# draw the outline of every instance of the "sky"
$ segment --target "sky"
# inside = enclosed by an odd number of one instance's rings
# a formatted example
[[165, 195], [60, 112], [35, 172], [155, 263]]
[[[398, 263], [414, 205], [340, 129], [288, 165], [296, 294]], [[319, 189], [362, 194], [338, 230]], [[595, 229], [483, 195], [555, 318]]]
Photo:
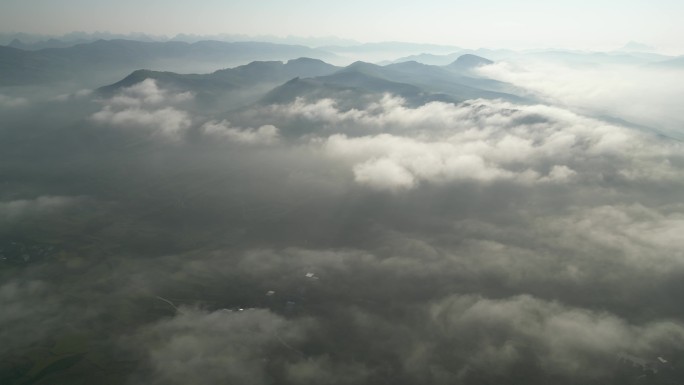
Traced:
[[684, 35], [684, 24], [679, 22], [684, 14], [684, 3], [676, 0], [648, 1], [644, 0], [562, 1], [521, 0], [516, 2], [501, 0], [467, 1], [428, 0], [420, 2], [378, 0], [374, 1], [350, 0], [346, 1], [264, 0], [256, 2], [208, 0], [199, 1], [177, 0], [151, 0], [143, 2], [131, 0], [110, 1], [100, 0], [2, 0], [3, 11], [0, 15], [1, 32], [23, 32], [47, 34], [62, 34], [74, 31], [107, 31], [115, 33], [143, 32], [149, 34], [173, 36], [179, 33], [206, 35], [225, 33], [233, 34], [316, 37], [334, 36], [363, 42], [384, 41], [403, 41], [448, 44], [472, 48], [483, 47], [520, 49], [537, 48], [565, 48], [595, 50], [607, 50], [619, 48], [629, 41], [636, 41], [653, 46], [663, 53], [684, 53], [684, 42], [677, 37]]

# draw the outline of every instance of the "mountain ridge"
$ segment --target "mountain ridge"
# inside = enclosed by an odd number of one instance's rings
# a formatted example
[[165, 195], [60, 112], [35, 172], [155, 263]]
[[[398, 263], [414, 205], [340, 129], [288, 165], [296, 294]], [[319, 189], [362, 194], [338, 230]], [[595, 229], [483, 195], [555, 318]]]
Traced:
[[[135, 71], [120, 81], [97, 89], [101, 94], [110, 95], [122, 88], [131, 86], [148, 78], [155, 79], [161, 86], [181, 92], [189, 91], [208, 98], [241, 89], [270, 84], [274, 87], [260, 99], [264, 102], [290, 102], [299, 97], [331, 97], [339, 92], [352, 92], [359, 95], [389, 93], [399, 96], [416, 103], [434, 100], [454, 102], [480, 98], [522, 101], [521, 97], [514, 94], [515, 88], [511, 85], [490, 79], [465, 76], [445, 66], [441, 67], [412, 62], [399, 63], [383, 66], [361, 61], [355, 62], [345, 67], [337, 67], [317, 59], [299, 58], [287, 62], [273, 61], [256, 61], [242, 66], [216, 71], [210, 74], [181, 74], [159, 71], [141, 70]], [[488, 60], [479, 57], [478, 62]]]
[[305, 56], [317, 59], [335, 58], [333, 54], [324, 51], [303, 46], [258, 42], [238, 42], [202, 41], [193, 43], [179, 42], [146, 42], [120, 39], [106, 40], [101, 39], [90, 43], [84, 43], [64, 48], [46, 48], [34, 51], [29, 51], [0, 45], [0, 85], [30, 85], [55, 83], [69, 81], [79, 81], [88, 86], [102, 83], [101, 78], [119, 78], [139, 68], [154, 68], [164, 71], [178, 72], [188, 70], [211, 68], [215, 70], [256, 60], [287, 60], [292, 58]]

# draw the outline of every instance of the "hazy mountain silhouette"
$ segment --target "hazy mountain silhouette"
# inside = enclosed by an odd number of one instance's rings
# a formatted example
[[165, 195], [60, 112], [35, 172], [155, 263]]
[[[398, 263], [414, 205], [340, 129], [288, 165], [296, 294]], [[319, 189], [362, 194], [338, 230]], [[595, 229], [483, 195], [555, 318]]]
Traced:
[[471, 54], [466, 54], [461, 56], [460, 56], [452, 63], [447, 66], [447, 68], [461, 71], [466, 70], [471, 70], [481, 66], [492, 64], [494, 63], [493, 61], [480, 56], [475, 55]]
[[[190, 91], [200, 94], [206, 93], [215, 94], [234, 90], [258, 84], [284, 82], [296, 77], [313, 79], [311, 81], [302, 79], [286, 85], [268, 94], [264, 100], [281, 102], [292, 101], [299, 97], [330, 97], [341, 90], [354, 91], [360, 94], [375, 93], [393, 93], [416, 103], [432, 100], [459, 101], [476, 98], [522, 100], [511, 93], [517, 91], [509, 84], [489, 79], [464, 76], [446, 68], [426, 65], [415, 62], [408, 62], [381, 66], [364, 62], [356, 62], [341, 69], [317, 60], [301, 58], [284, 64], [280, 62], [254, 62], [244, 66], [219, 71], [205, 75], [192, 74], [184, 75], [174, 73], [142, 70], [135, 72], [115, 84], [101, 88], [101, 92], [110, 93], [120, 88], [129, 86], [149, 78], [154, 79], [164, 86], [183, 91]], [[487, 61], [482, 57], [478, 62]]]
[[[444, 92], [460, 99], [482, 98], [516, 100], [521, 100], [511, 95], [520, 94], [520, 90], [510, 84], [495, 80], [481, 77], [474, 73], [469, 72], [471, 68], [461, 65], [440, 67], [414, 62], [403, 62], [385, 66], [395, 71], [395, 79], [405, 79], [415, 84], [419, 84], [428, 89], [438, 92]], [[480, 58], [486, 61], [488, 59]]]
[[111, 94], [124, 87], [129, 87], [146, 79], [154, 79], [163, 87], [181, 91], [191, 91], [200, 95], [211, 96], [261, 84], [279, 84], [296, 77], [312, 77], [332, 74], [340, 68], [316, 59], [306, 58], [298, 58], [285, 63], [278, 61], [255, 61], [245, 65], [227, 69], [219, 70], [209, 74], [181, 74], [170, 72], [143, 70], [135, 71], [120, 81], [109, 86], [101, 87], [98, 91], [104, 94]]
[[680, 68], [684, 68], [684, 56], [679, 57], [654, 63], [652, 64], [655, 66], [663, 67]]
[[139, 68], [151, 68], [176, 71], [215, 68], [223, 68], [255, 60], [280, 60], [304, 56], [316, 58], [329, 58], [334, 56], [326, 52], [302, 46], [255, 42], [240, 42], [232, 43], [213, 41], [203, 41], [194, 43], [176, 42], [145, 42], [125, 40], [100, 40], [95, 42], [64, 48], [48, 48], [35, 51], [27, 51], [9, 47], [0, 47], [0, 85], [24, 85], [77, 80], [85, 83], [102, 82], [101, 77], [114, 79]]
[[73, 76], [71, 71], [72, 63], [66, 59], [45, 54], [38, 52], [32, 52], [6, 46], [0, 46], [0, 86], [7, 86], [24, 85], [45, 83], [54, 81], [58, 79]]
[[333, 97], [340, 92], [352, 92], [360, 95], [389, 93], [401, 96], [411, 103], [422, 103], [433, 100], [449, 101], [454, 102], [477, 98], [514, 100], [518, 101], [523, 100], [514, 94], [516, 90], [514, 86], [494, 80], [467, 76], [458, 72], [461, 68], [466, 69], [471, 68], [478, 63], [491, 63], [488, 59], [472, 56], [456, 62], [456, 70], [446, 67], [431, 66], [415, 62], [400, 63], [383, 66], [359, 61], [341, 69], [316, 59], [302, 58], [283, 63], [274, 61], [266, 62], [256, 62], [230, 69], [221, 70], [210, 74], [181, 74], [166, 72], [142, 70], [136, 71], [117, 83], [100, 88], [100, 92], [110, 94], [121, 88], [131, 86], [146, 79], [155, 79], [162, 86], [180, 91], [191, 91], [197, 94], [206, 94], [215, 95], [262, 84], [282, 84], [265, 95], [262, 101], [273, 103], [291, 102], [300, 97], [312, 98]]
[[423, 53], [401, 57], [392, 61], [392, 63], [397, 63], [409, 61], [416, 61], [425, 64], [443, 66], [451, 64], [460, 57], [468, 54], [487, 58], [494, 61], [506, 59], [521, 54], [514, 51], [502, 49], [489, 49], [481, 48], [475, 50], [465, 49], [456, 51], [446, 54], [441, 54]]
[[610, 52], [591, 52], [549, 49], [545, 50], [516, 51], [497, 49], [479, 49], [475, 50], [463, 50], [444, 55], [438, 55], [426, 53], [405, 56], [390, 62], [395, 63], [410, 61], [415, 61], [426, 64], [443, 66], [451, 64], [461, 56], [469, 54], [486, 58], [494, 61], [527, 59], [540, 60], [547, 60], [565, 63], [585, 65], [598, 64], [615, 64], [638, 65], [651, 63], [673, 59], [669, 56], [650, 52], [627, 51], [621, 50]]
[[397, 42], [380, 42], [376, 43], [367, 43], [354, 45], [342, 46], [338, 45], [326, 46], [320, 48], [331, 52], [374, 52], [383, 51], [387, 52], [404, 51], [419, 51], [453, 52], [460, 49], [459, 47], [444, 45], [415, 43]]
[[66, 41], [54, 38], [31, 43], [26, 43], [15, 37], [7, 46], [24, 50], [31, 50], [31, 51], [49, 48], [66, 48], [71, 47], [78, 44], [84, 44], [92, 42], [91, 40], [80, 40], [74, 41], [72, 40]]

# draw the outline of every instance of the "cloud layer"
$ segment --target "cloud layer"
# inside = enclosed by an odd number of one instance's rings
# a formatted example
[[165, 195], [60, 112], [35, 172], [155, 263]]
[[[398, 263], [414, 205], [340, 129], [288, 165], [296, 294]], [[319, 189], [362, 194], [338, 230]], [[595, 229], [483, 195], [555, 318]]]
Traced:
[[602, 116], [611, 116], [655, 129], [679, 139], [684, 138], [684, 133], [681, 128], [684, 124], [680, 114], [678, 101], [684, 97], [684, 89], [680, 80], [682, 75], [680, 70], [651, 67], [636, 68], [625, 65], [573, 65], [542, 60], [502, 62], [479, 68], [479, 73], [485, 76], [514, 84], [554, 104], [566, 106], [584, 113]]
[[360, 107], [353, 93], [315, 100], [300, 98], [286, 104], [207, 107], [189, 94], [176, 94], [154, 81], [146, 81], [99, 100], [96, 94], [24, 106], [0, 130], [0, 151], [7, 161], [1, 165], [0, 223], [0, 383], [96, 383], [213, 384], [223, 382], [254, 384], [631, 384], [643, 378], [674, 384], [684, 369], [684, 315], [679, 294], [684, 288], [684, 207], [682, 203], [684, 154], [678, 141], [557, 106], [474, 99], [460, 104], [434, 102], [415, 106], [394, 95], [364, 95], [370, 102]]
[[557, 108], [537, 105], [518, 106], [507, 103], [481, 100], [458, 106], [435, 101], [415, 108], [407, 107], [402, 99], [385, 96], [382, 100], [363, 110], [340, 110], [333, 100], [325, 99], [308, 105], [301, 99], [290, 105], [276, 107], [276, 113], [308, 119], [323, 125], [325, 129], [345, 130], [345, 126], [366, 127], [369, 132], [380, 130], [385, 133], [365, 134], [357, 129], [351, 138], [348, 134], [332, 134], [321, 142], [326, 152], [331, 156], [351, 162], [356, 181], [374, 188], [391, 190], [413, 188], [421, 181], [440, 183], [459, 180], [493, 181], [498, 180], [514, 180], [523, 183], [567, 183], [576, 179], [595, 180], [608, 177], [608, 173], [623, 179], [640, 179], [663, 178], [673, 180], [680, 177], [680, 171], [668, 165], [673, 147], [659, 148], [654, 137], [598, 120], [585, 117]]

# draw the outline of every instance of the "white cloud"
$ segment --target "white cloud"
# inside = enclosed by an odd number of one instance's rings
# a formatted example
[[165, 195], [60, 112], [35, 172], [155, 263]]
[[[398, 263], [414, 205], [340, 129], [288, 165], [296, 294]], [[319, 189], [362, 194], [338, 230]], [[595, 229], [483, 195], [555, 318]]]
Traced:
[[307, 102], [304, 98], [297, 98], [292, 104], [286, 105], [274, 105], [269, 107], [269, 110], [279, 115], [294, 116], [302, 117], [306, 119], [315, 120], [320, 120], [333, 123], [339, 122], [350, 119], [357, 119], [363, 116], [363, 112], [356, 109], [352, 109], [344, 112], [339, 110], [335, 100], [327, 98], [319, 99], [312, 103]]
[[8, 201], [0, 201], [0, 218], [7, 220], [11, 220], [19, 218], [26, 215], [39, 214], [52, 212], [66, 208], [74, 205], [81, 201], [81, 198], [64, 196], [41, 196], [34, 199], [23, 199]]
[[205, 123], [202, 127], [202, 132], [206, 135], [216, 138], [222, 138], [232, 142], [247, 144], [273, 144], [279, 140], [279, 132], [278, 128], [272, 125], [264, 125], [258, 128], [246, 128], [234, 127], [226, 120], [219, 122], [213, 121]]
[[395, 125], [413, 127], [441, 127], [454, 124], [467, 115], [468, 111], [453, 108], [450, 104], [438, 102], [428, 103], [416, 108], [407, 107], [403, 99], [386, 93], [379, 101], [370, 104], [363, 110], [353, 108], [345, 110], [340, 109], [335, 100], [324, 98], [311, 103], [302, 98], [297, 98], [292, 104], [270, 106], [267, 110], [272, 113], [292, 117], [298, 117], [316, 121], [320, 121], [335, 124], [345, 122], [374, 126], [384, 126]]
[[569, 181], [572, 178], [577, 175], [577, 172], [563, 165], [560, 166], [555, 164], [547, 176], [541, 178], [540, 180], [555, 183], [561, 183]]
[[[325, 148], [330, 155], [349, 159], [357, 163], [353, 168], [356, 181], [380, 189], [401, 189], [413, 187], [419, 181], [441, 182], [466, 179], [485, 181], [515, 178], [515, 174], [500, 168], [496, 165], [485, 161], [480, 155], [471, 153], [447, 142], [425, 142], [405, 137], [383, 134], [375, 136], [352, 138], [343, 135], [333, 135], [325, 142]], [[520, 176], [527, 178], [530, 173], [521, 173]]]
[[359, 183], [368, 185], [371, 187], [382, 190], [388, 190], [410, 188], [414, 186], [416, 182], [412, 173], [400, 165], [387, 158], [369, 160], [354, 167], [355, 180]]
[[609, 115], [661, 130], [680, 139], [684, 139], [684, 118], [681, 113], [681, 100], [684, 100], [684, 85], [682, 71], [663, 68], [636, 67], [615, 65], [589, 66], [567, 65], [538, 60], [521, 63], [501, 62], [478, 68], [479, 73], [485, 76], [514, 84], [556, 105], [567, 106], [587, 114]]
[[176, 141], [181, 140], [185, 132], [193, 124], [189, 113], [172, 106], [193, 99], [193, 94], [187, 93], [175, 94], [169, 91], [159, 88], [155, 80], [147, 79], [137, 84], [123, 89], [111, 98], [103, 101], [104, 107], [90, 117], [96, 122], [122, 128], [144, 129], [151, 131], [152, 135]]
[[668, 322], [656, 322], [643, 325], [633, 325], [612, 314], [570, 307], [524, 295], [497, 300], [471, 296], [456, 295], [433, 304], [431, 308], [432, 320], [431, 326], [447, 339], [470, 346], [469, 364], [482, 368], [492, 366], [501, 369], [524, 358], [525, 349], [533, 345], [536, 352], [545, 352], [538, 357], [547, 370], [576, 377], [605, 374], [606, 370], [594, 360], [599, 359], [612, 363], [620, 352], [653, 357], [662, 349], [684, 343], [684, 327], [680, 324]]
[[126, 107], [127, 106], [135, 107], [136, 106], [157, 106], [175, 104], [185, 102], [193, 99], [194, 95], [190, 92], [176, 93], [160, 88], [155, 80], [149, 78], [129, 87], [124, 88], [108, 101], [110, 105]]
[[215, 384], [224, 382], [256, 385], [269, 383], [265, 370], [268, 363], [264, 358], [272, 355], [274, 351], [284, 350], [291, 353], [295, 359], [301, 358], [295, 346], [304, 339], [306, 330], [310, 325], [306, 320], [292, 321], [264, 309], [249, 309], [242, 311], [221, 310], [209, 312], [188, 308], [181, 308], [181, 312], [172, 318], [160, 321], [143, 329], [137, 337], [148, 351], [152, 367], [152, 383], [177, 384]]
[[24, 98], [20, 97], [14, 97], [6, 95], [0, 94], [0, 108], [5, 108], [9, 109], [23, 107], [28, 105], [28, 100]]
[[154, 134], [175, 140], [179, 140], [184, 132], [191, 126], [191, 119], [188, 113], [171, 107], [151, 110], [147, 110], [136, 107], [117, 111], [106, 105], [106, 107], [92, 115], [92, 119], [97, 122], [123, 128], [142, 128], [151, 130]]
[[349, 161], [357, 182], [379, 189], [407, 189], [424, 182], [445, 182], [468, 179], [482, 181], [507, 180], [529, 183], [535, 182], [568, 183], [578, 180], [602, 180], [605, 173], [629, 180], [677, 179], [684, 176], [669, 160], [682, 156], [677, 142], [661, 142], [654, 136], [554, 107], [539, 105], [517, 105], [501, 101], [475, 100], [459, 105], [435, 102], [413, 108], [406, 105], [402, 99], [386, 95], [363, 110], [341, 110], [333, 100], [321, 100], [309, 105], [299, 99], [292, 104], [271, 106], [271, 112], [291, 117], [310, 119], [339, 132], [351, 130], [358, 135], [364, 131], [382, 133], [353, 136], [336, 133], [324, 140], [316, 139], [311, 143], [320, 144], [329, 156]]
[[82, 89], [72, 93], [62, 94], [55, 97], [54, 98], [55, 101], [62, 101], [62, 102], [74, 99], [78, 99], [83, 98], [89, 96], [93, 94], [93, 90], [87, 89]]
[[619, 253], [629, 263], [640, 268], [664, 272], [681, 265], [684, 261], [684, 238], [680, 235], [684, 233], [684, 210], [680, 207], [665, 207], [659, 210], [638, 204], [622, 205], [606, 205], [594, 207], [576, 208], [567, 215], [550, 218], [540, 219], [538, 225], [541, 231], [555, 233], [554, 242], [559, 246], [578, 252], [584, 252], [588, 254], [597, 250], [606, 250]]

